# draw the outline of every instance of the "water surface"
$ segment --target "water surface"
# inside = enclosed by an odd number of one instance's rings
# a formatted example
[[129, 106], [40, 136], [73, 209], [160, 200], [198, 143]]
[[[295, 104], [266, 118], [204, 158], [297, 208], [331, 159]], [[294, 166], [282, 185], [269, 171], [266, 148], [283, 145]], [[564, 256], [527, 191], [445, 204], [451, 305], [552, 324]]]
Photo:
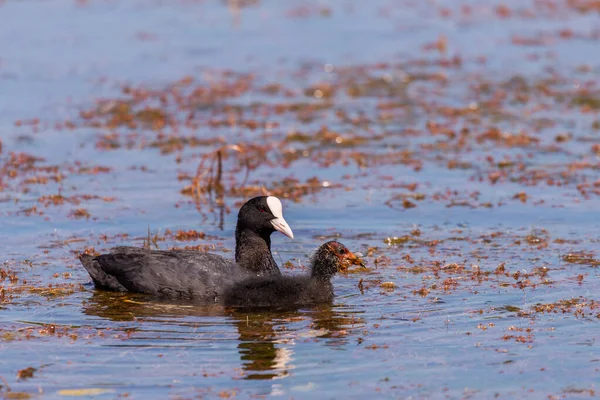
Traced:
[[[5, 1], [0, 7], [0, 141], [0, 212], [3, 220], [0, 313], [0, 395], [58, 398], [70, 395], [106, 398], [264, 398], [566, 398], [595, 396], [599, 374], [598, 317], [599, 164], [598, 15], [583, 2], [405, 1], [277, 1], [79, 2], [58, 0], [34, 2]], [[297, 236], [292, 240], [273, 234], [273, 249], [278, 263], [292, 262], [284, 273], [307, 273], [308, 256], [326, 239], [337, 238], [352, 250], [363, 252], [370, 271], [335, 277], [335, 303], [291, 312], [242, 312], [219, 307], [95, 291], [75, 255], [89, 246], [100, 252], [118, 244], [142, 245], [150, 230], [160, 248], [198, 246], [231, 257], [236, 210], [245, 198], [264, 192], [283, 199], [285, 216]], [[205, 157], [226, 144], [224, 164], [224, 209], [214, 202], [214, 193], [190, 197], [190, 189]], [[183, 242], [175, 237], [178, 231], [204, 231], [205, 239]], [[22, 370], [36, 368], [31, 378]]]

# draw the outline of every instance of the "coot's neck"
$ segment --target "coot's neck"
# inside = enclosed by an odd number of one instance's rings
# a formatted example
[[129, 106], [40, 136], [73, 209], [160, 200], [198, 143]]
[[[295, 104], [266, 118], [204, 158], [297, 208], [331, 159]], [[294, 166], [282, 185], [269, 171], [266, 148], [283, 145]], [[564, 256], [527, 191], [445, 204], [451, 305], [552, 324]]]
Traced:
[[242, 228], [236, 228], [236, 232], [235, 237], [236, 241], [235, 262], [243, 269], [254, 273], [257, 275], [263, 275], [280, 274], [279, 269], [272, 255], [270, 246], [271, 244], [270, 237], [270, 233], [261, 235], [251, 230]]

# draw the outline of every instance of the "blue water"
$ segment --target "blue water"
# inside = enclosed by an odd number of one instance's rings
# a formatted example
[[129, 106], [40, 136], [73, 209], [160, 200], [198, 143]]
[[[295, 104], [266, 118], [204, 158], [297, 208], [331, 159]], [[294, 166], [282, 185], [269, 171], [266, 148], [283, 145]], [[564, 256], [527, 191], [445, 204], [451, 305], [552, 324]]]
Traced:
[[[236, 11], [233, 1], [122, 2], [8, 1], [0, 4], [0, 163], [1, 267], [18, 273], [19, 283], [0, 282], [11, 296], [0, 303], [0, 396], [22, 393], [41, 398], [62, 398], [69, 389], [105, 389], [97, 398], [232, 398], [280, 397], [291, 398], [531, 398], [590, 396], [598, 382], [598, 310], [592, 303], [599, 290], [597, 265], [571, 263], [565, 254], [584, 252], [597, 258], [599, 195], [581, 196], [576, 185], [598, 181], [597, 155], [589, 148], [600, 141], [591, 124], [598, 119], [598, 110], [586, 113], [534, 91], [535, 101], [525, 104], [506, 102], [506, 119], [483, 114], [449, 116], [431, 105], [463, 108], [491, 96], [471, 89], [476, 83], [489, 82], [496, 92], [514, 75], [534, 83], [550, 77], [550, 68], [564, 79], [560, 91], [596, 79], [600, 64], [596, 38], [559, 39], [562, 28], [588, 37], [598, 25], [598, 14], [579, 13], [564, 6], [554, 13], [537, 3], [503, 2], [513, 10], [534, 10], [535, 17], [499, 18], [494, 1], [425, 3], [406, 1], [262, 1]], [[189, 75], [206, 84], [221, 78], [223, 70], [255, 74], [252, 89], [238, 98], [223, 97], [222, 103], [241, 106], [245, 118], [280, 123], [273, 130], [203, 126], [174, 133], [205, 138], [220, 136], [226, 143], [278, 143], [268, 156], [277, 161], [281, 150], [307, 151], [318, 159], [328, 151], [351, 161], [326, 168], [306, 156], [287, 167], [262, 165], [250, 174], [249, 184], [270, 187], [291, 176], [303, 182], [311, 177], [341, 185], [301, 197], [298, 202], [283, 198], [284, 213], [296, 236], [293, 240], [273, 234], [275, 260], [295, 265], [284, 273], [307, 273], [308, 256], [327, 238], [336, 237], [351, 249], [365, 253], [369, 271], [334, 278], [336, 297], [334, 305], [283, 313], [240, 313], [214, 306], [159, 301], [142, 296], [106, 294], [94, 290], [74, 254], [90, 245], [101, 251], [119, 244], [141, 245], [148, 233], [196, 229], [211, 236], [200, 242], [160, 241], [160, 248], [211, 243], [217, 252], [231, 257], [238, 198], [227, 197], [222, 229], [219, 212], [206, 205], [199, 210], [180, 190], [190, 182], [177, 180], [179, 173], [194, 174], [200, 158], [216, 146], [195, 147], [169, 154], [139, 145], [107, 151], [95, 147], [102, 129], [82, 125], [78, 112], [95, 108], [97, 100], [119, 98], [121, 83], [160, 89]], [[344, 93], [349, 78], [443, 73], [447, 82], [417, 81], [391, 100], [406, 101], [387, 124], [377, 123], [378, 104], [391, 99], [379, 96], [353, 98]], [[475, 136], [493, 126], [511, 134], [527, 132], [542, 143], [515, 149], [500, 142], [470, 140], [470, 149], [457, 147], [455, 139], [433, 134], [409, 135], [408, 129], [423, 130], [431, 120], [458, 130], [467, 125]], [[312, 122], [303, 122], [296, 112], [263, 116], [248, 104], [287, 104], [320, 101], [301, 95], [308, 86], [324, 82], [341, 86], [331, 108], [315, 114]], [[38, 166], [57, 166], [63, 179], [39, 185], [23, 183], [38, 172], [10, 177], [6, 166], [11, 152], [24, 152], [44, 159]], [[314, 135], [324, 124], [344, 136], [377, 137], [353, 147], [283, 141], [291, 130]], [[486, 176], [498, 170], [485, 159], [524, 158], [525, 171], [509, 168], [506, 176], [493, 185]], [[44, 207], [39, 197], [60, 193], [66, 196], [90, 194], [115, 198]], [[535, 306], [579, 297], [584, 316], [575, 312], [535, 313]], [[550, 186], [544, 179], [530, 187], [518, 181], [531, 171], [546, 171], [554, 177], [571, 170], [567, 184]], [[298, 93], [293, 98], [265, 94], [257, 89], [275, 81]], [[336, 109], [373, 119], [367, 129], [339, 120]], [[515, 46], [513, 37], [535, 37], [543, 33], [554, 38], [543, 46]], [[400, 196], [411, 193], [401, 185], [418, 182], [416, 207], [404, 209]], [[434, 61], [456, 55], [463, 59], [461, 68], [441, 68]], [[478, 282], [472, 271], [492, 272], [503, 262], [511, 276], [491, 274]], [[199, 121], [224, 114], [217, 105], [198, 110]], [[403, 150], [422, 163], [420, 171], [393, 154]], [[446, 36], [447, 54], [422, 48]], [[376, 155], [360, 167], [349, 157], [356, 151]], [[80, 172], [79, 167], [109, 166], [109, 172], [92, 175]], [[156, 140], [156, 131], [138, 128], [139, 142]], [[552, 151], [556, 134], [571, 133], [573, 138]], [[30, 379], [17, 380], [17, 371], [30, 367], [38, 369]], [[56, 130], [53, 124], [69, 120], [79, 124], [74, 130]], [[471, 164], [468, 169], [447, 169], [447, 162], [455, 159]], [[41, 119], [40, 127], [15, 126], [15, 120]], [[417, 229], [421, 232], [406, 243], [387, 244]], [[73, 219], [69, 212], [84, 207], [92, 218]], [[45, 214], [26, 216], [23, 211], [35, 205]], [[557, 123], [540, 129], [535, 123], [550, 117]], [[569, 170], [574, 162], [589, 162], [587, 169]], [[530, 196], [525, 204], [512, 197], [521, 191]], [[471, 16], [461, 16], [462, 5], [471, 5]], [[224, 161], [228, 172], [236, 165], [232, 158]], [[381, 282], [395, 282], [395, 289], [384, 289]], [[526, 275], [546, 267], [547, 275]], [[537, 286], [519, 288], [526, 278]], [[451, 17], [442, 17], [441, 8], [449, 8]], [[48, 290], [49, 283], [59, 287], [59, 294]], [[458, 273], [452, 262], [465, 267]]]

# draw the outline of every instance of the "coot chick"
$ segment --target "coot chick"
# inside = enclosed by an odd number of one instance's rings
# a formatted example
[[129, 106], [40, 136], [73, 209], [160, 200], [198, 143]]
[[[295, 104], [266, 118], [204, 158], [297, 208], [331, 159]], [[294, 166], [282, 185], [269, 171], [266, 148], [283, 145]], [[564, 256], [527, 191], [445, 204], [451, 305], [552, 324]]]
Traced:
[[280, 275], [280, 271], [272, 255], [270, 236], [275, 230], [293, 239], [293, 232], [283, 217], [281, 200], [273, 196], [260, 196], [247, 201], [239, 210], [235, 234], [236, 243], [235, 262], [219, 255], [190, 250], [150, 250], [142, 248], [121, 246], [113, 248], [109, 253], [96, 256], [84, 255], [80, 257], [81, 262], [92, 278], [96, 288], [114, 291], [126, 291], [166, 297], [209, 299], [213, 301], [224, 288], [234, 282], [253, 276]]
[[345, 270], [351, 265], [364, 265], [361, 260], [342, 244], [336, 241], [329, 241], [321, 246], [314, 255], [311, 261], [312, 269], [310, 276], [278, 276], [252, 277], [228, 287], [220, 301], [227, 306], [231, 306], [247, 308], [290, 308], [331, 302], [334, 296], [331, 278], [339, 271]]

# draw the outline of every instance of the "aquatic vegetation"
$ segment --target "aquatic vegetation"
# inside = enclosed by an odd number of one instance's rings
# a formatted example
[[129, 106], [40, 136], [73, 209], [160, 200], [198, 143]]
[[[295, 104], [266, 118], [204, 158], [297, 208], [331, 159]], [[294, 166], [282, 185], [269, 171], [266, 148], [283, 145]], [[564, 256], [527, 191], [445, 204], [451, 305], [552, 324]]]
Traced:
[[[599, 322], [597, 209], [600, 198], [600, 97], [597, 58], [591, 57], [600, 36], [592, 24], [599, 19], [598, 1], [556, 0], [489, 2], [354, 2], [326, 5], [251, 1], [185, 1], [159, 4], [111, 4], [90, 0], [50, 6], [40, 3], [22, 10], [68, 16], [76, 12], [68, 31], [53, 25], [53, 34], [22, 35], [17, 47], [5, 42], [0, 73], [10, 98], [0, 114], [0, 205], [5, 231], [0, 278], [0, 350], [0, 397], [72, 396], [251, 397], [277, 395], [339, 397], [350, 390], [357, 396], [468, 398], [595, 396], [598, 360], [589, 352]], [[363, 253], [368, 269], [338, 274], [334, 307], [309, 308], [287, 313], [242, 313], [188, 303], [157, 302], [146, 297], [93, 291], [76, 260], [80, 253], [99, 254], [116, 245], [230, 253], [235, 210], [250, 196], [270, 194], [282, 198], [302, 233], [293, 243], [273, 242], [275, 257], [284, 274], [306, 274], [310, 253], [318, 244], [334, 238]], [[105, 17], [116, 22], [112, 30], [97, 25]], [[7, 14], [18, 9], [9, 2], [0, 6]], [[135, 10], [135, 24], [121, 18]], [[39, 48], [46, 48], [54, 57], [38, 56]], [[16, 30], [8, 18], [0, 29]]]

